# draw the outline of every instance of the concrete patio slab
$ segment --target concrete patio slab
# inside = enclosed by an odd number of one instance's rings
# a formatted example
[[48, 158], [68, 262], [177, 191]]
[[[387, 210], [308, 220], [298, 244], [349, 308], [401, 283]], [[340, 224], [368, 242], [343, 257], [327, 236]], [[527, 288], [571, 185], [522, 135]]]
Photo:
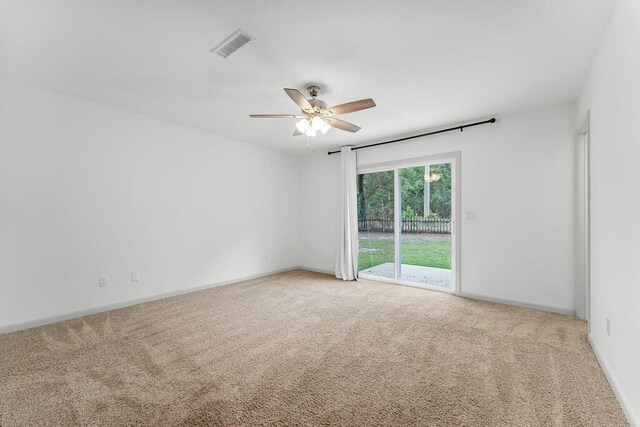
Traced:
[[[451, 270], [448, 269], [401, 264], [401, 280], [406, 281], [451, 289]], [[393, 278], [394, 263], [385, 263], [360, 271], [360, 274], [363, 274], [387, 278]]]

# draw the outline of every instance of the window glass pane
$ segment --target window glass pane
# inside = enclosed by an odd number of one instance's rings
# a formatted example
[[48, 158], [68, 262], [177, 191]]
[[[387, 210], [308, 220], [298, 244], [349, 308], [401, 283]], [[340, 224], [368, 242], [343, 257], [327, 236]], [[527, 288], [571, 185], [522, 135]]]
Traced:
[[400, 188], [400, 209], [401, 213], [400, 224], [400, 280], [451, 289], [451, 191], [451, 163], [405, 168], [399, 170]]
[[360, 174], [357, 179], [358, 193], [359, 258], [359, 273], [389, 278], [394, 278], [394, 171], [389, 171], [376, 173]]

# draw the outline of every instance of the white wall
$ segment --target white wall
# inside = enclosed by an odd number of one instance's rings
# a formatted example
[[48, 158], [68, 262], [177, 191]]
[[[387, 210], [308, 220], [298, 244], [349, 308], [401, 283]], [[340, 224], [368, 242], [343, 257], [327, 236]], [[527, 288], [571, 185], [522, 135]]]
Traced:
[[[285, 154], [32, 87], [0, 80], [0, 327], [123, 302], [200, 285], [212, 284], [298, 265], [297, 213], [299, 196], [298, 159]], [[98, 275], [108, 275], [108, 287], [98, 288]], [[129, 283], [132, 269], [140, 272], [140, 282]]]
[[[564, 311], [575, 311], [574, 280], [574, 178], [575, 104], [567, 104], [500, 117], [497, 123], [457, 132], [413, 140], [371, 149], [358, 150], [358, 166], [461, 150], [462, 212], [477, 211], [477, 221], [461, 221], [461, 289], [465, 293], [547, 307]], [[326, 152], [303, 159], [303, 194], [304, 199], [301, 224], [303, 254], [302, 266], [333, 272], [337, 232], [338, 186], [339, 155], [327, 156]]]
[[[227, 281], [298, 265], [330, 272], [334, 269], [337, 228], [339, 155], [327, 156], [325, 152], [299, 158], [5, 80], [0, 82], [0, 327], [110, 305], [197, 286]], [[573, 145], [575, 106], [563, 105], [501, 117], [497, 124], [358, 152], [360, 165], [458, 150], [462, 151], [462, 211], [475, 210], [479, 219], [462, 222], [462, 292], [573, 311]], [[109, 276], [109, 287], [97, 288], [99, 275]], [[129, 282], [131, 270], [141, 272], [137, 285]]]
[[[635, 0], [619, 0], [608, 28], [604, 35], [578, 102], [578, 122], [590, 110], [591, 130], [591, 340], [604, 360], [604, 368], [610, 375], [630, 419], [640, 427], [640, 200], [638, 196], [640, 179], [640, 139], [637, 127], [640, 121], [640, 2]], [[606, 318], [611, 318], [611, 335], [606, 334]]]

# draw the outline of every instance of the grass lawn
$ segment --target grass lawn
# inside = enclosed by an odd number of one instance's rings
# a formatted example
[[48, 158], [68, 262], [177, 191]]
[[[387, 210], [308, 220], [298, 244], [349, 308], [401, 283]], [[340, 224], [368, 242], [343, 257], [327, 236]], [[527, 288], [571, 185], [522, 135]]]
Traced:
[[[403, 264], [451, 269], [451, 240], [434, 241], [430, 240], [420, 241], [413, 239], [408, 241], [403, 241], [401, 251]], [[359, 271], [377, 265], [394, 262], [394, 244], [393, 240], [385, 239], [370, 239], [361, 235], [359, 241], [360, 245], [359, 262]]]

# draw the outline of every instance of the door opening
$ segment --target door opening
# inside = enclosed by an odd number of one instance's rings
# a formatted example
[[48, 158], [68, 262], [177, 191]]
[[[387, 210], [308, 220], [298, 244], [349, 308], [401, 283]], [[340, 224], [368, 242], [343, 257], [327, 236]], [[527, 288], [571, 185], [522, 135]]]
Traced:
[[584, 120], [578, 129], [575, 149], [576, 189], [575, 213], [576, 267], [576, 281], [575, 285], [576, 307], [576, 316], [589, 321], [590, 305], [590, 161], [589, 157], [590, 151], [589, 111], [587, 111]]

